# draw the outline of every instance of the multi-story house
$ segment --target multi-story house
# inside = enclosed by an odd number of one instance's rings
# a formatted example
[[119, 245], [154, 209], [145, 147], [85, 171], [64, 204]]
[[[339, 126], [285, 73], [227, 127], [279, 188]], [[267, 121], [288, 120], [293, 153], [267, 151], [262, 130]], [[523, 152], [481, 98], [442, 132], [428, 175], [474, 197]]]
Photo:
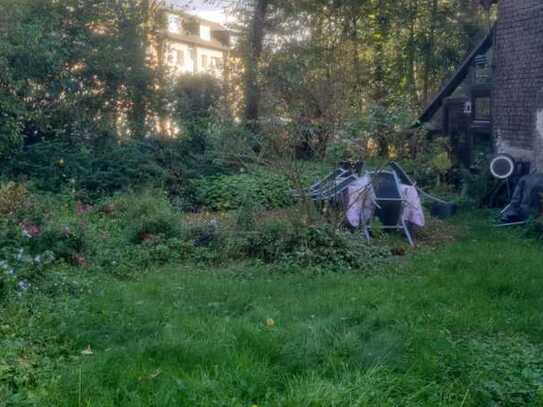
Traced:
[[161, 57], [161, 63], [168, 68], [174, 75], [189, 74], [209, 74], [224, 80], [226, 63], [230, 47], [230, 33], [224, 26], [183, 12], [171, 9], [164, 9], [163, 14], [165, 24], [162, 32]]

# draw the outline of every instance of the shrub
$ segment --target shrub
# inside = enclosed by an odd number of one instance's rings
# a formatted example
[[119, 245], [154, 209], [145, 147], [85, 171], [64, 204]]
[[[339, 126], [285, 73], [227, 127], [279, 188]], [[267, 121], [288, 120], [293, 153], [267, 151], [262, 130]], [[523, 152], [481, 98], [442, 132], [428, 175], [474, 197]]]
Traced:
[[171, 238], [166, 240], [161, 239], [148, 241], [144, 243], [147, 247], [150, 263], [155, 265], [157, 264], [162, 265], [170, 263], [176, 263], [186, 259], [192, 254], [194, 246], [191, 242], [175, 238]]
[[298, 243], [298, 237], [292, 224], [287, 221], [275, 219], [270, 219], [261, 223], [255, 233], [249, 235], [248, 240], [248, 255], [263, 260], [264, 262], [271, 263], [283, 259], [285, 255], [295, 250]]
[[0, 253], [0, 304], [10, 298], [12, 294], [22, 295], [29, 291], [34, 291], [35, 287], [45, 280], [45, 272], [56, 258], [51, 251], [46, 251], [38, 255], [33, 256], [22, 247], [15, 250], [12, 248], [3, 248]]
[[123, 216], [123, 220], [125, 224], [125, 234], [130, 242], [137, 244], [156, 239], [168, 239], [179, 238], [182, 236], [182, 232], [180, 216], [173, 209], [167, 198], [166, 193], [159, 191], [154, 192], [148, 191], [140, 195], [130, 194], [124, 197], [126, 204], [126, 210]]
[[22, 102], [15, 97], [11, 92], [0, 92], [0, 110], [2, 113], [2, 120], [0, 120], [0, 160], [6, 160], [12, 154], [20, 148], [23, 142], [22, 128], [21, 123], [21, 117], [24, 110]]
[[53, 253], [54, 257], [79, 266], [84, 260], [83, 254], [86, 248], [86, 244], [82, 227], [78, 225], [58, 225], [47, 226], [43, 232], [37, 236], [33, 237], [29, 239], [29, 247], [32, 254], [36, 254], [48, 251]]
[[292, 200], [289, 192], [290, 188], [288, 180], [284, 177], [262, 169], [249, 173], [244, 173], [233, 175], [225, 175], [205, 178], [197, 182], [196, 190], [196, 194], [199, 204], [212, 210], [221, 211], [236, 209], [240, 207], [246, 201], [256, 204], [268, 209], [285, 207], [291, 204]]
[[13, 217], [30, 206], [30, 200], [28, 192], [26, 188], [23, 184], [18, 184], [11, 182], [4, 184], [0, 184], [0, 216], [5, 217]]
[[362, 271], [372, 270], [379, 265], [385, 260], [391, 256], [389, 248], [370, 245], [363, 241], [361, 237], [347, 232], [335, 230], [330, 224], [319, 225], [311, 226], [301, 232], [297, 246], [287, 254], [286, 259], [304, 266], [318, 266], [337, 271], [355, 270]]
[[138, 244], [159, 239], [167, 239], [178, 238], [180, 235], [180, 222], [178, 218], [167, 214], [161, 214], [159, 213], [140, 220], [134, 220], [134, 223], [126, 230], [128, 230], [127, 234], [130, 242]]
[[21, 179], [30, 180], [42, 191], [53, 192], [57, 193], [68, 187], [76, 191], [83, 192], [85, 198], [93, 200], [101, 196], [128, 189], [132, 186], [153, 183], [163, 184], [167, 178], [166, 172], [153, 159], [154, 148], [151, 142], [147, 141], [139, 142], [134, 141], [124, 144], [111, 143], [93, 149], [81, 145], [77, 146], [59, 142], [47, 142], [34, 144], [17, 154], [2, 170], [5, 176], [11, 179]]
[[207, 140], [207, 123], [193, 124], [199, 129], [197, 134], [188, 134], [178, 139], [167, 140], [149, 139], [141, 141], [133, 140], [121, 143], [110, 142], [94, 147], [57, 142], [42, 142], [29, 146], [0, 168], [0, 174], [11, 180], [29, 181], [38, 191], [57, 193], [66, 190], [87, 202], [94, 202], [118, 192], [122, 192], [151, 185], [155, 187], [165, 187], [171, 196], [183, 203], [179, 206], [184, 209], [191, 208], [193, 201], [192, 180], [198, 177], [224, 174], [224, 167], [216, 161]]
[[368, 244], [359, 236], [339, 230], [328, 224], [302, 225], [299, 219], [272, 218], [259, 221], [252, 230], [241, 230], [237, 228], [224, 231], [219, 244], [215, 244], [211, 249], [222, 251], [224, 255], [219, 257], [221, 261], [225, 259], [238, 260], [249, 258], [255, 259], [268, 263], [285, 263], [305, 267], [319, 267], [337, 271], [356, 270], [371, 270], [391, 256], [390, 250], [385, 247], [379, 247]]
[[[499, 183], [490, 173], [490, 167], [487, 160], [483, 160], [475, 164], [471, 170], [462, 170], [462, 197], [465, 205], [468, 206], [480, 207], [489, 204], [488, 200], [495, 190]], [[504, 207], [506, 203], [502, 203]]]
[[203, 119], [209, 118], [212, 109], [216, 107], [223, 93], [220, 81], [211, 75], [204, 74], [198, 75], [183, 75], [177, 82], [174, 92], [177, 101], [176, 108], [176, 113], [179, 118], [181, 123], [193, 122]]

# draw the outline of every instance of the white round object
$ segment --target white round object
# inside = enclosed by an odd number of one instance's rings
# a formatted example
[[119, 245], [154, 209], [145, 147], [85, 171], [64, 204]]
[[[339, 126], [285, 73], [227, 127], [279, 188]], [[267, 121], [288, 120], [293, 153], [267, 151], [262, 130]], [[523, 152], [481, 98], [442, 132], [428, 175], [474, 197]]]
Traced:
[[501, 180], [507, 179], [512, 176], [515, 170], [515, 162], [513, 158], [507, 155], [504, 154], [496, 156], [491, 162], [490, 165], [490, 170], [493, 176], [498, 179], [503, 179]]

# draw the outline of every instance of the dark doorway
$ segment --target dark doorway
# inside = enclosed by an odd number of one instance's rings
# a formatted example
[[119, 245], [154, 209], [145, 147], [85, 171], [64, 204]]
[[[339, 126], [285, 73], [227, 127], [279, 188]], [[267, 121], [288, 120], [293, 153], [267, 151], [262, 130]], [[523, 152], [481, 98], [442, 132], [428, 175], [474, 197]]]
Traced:
[[470, 104], [468, 98], [450, 98], [445, 101], [444, 108], [444, 130], [449, 139], [455, 161], [460, 165], [466, 168], [470, 167], [472, 163], [473, 139], [469, 130], [470, 118], [472, 113]]

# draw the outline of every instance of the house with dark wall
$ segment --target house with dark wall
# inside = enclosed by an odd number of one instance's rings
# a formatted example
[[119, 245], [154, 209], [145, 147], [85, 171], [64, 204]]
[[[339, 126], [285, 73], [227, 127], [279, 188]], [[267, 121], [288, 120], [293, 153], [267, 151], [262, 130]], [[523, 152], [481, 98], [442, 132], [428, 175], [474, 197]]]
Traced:
[[464, 165], [469, 166], [479, 154], [506, 153], [538, 170], [543, 170], [543, 0], [494, 0], [498, 5], [498, 18], [495, 25], [428, 106], [419, 119], [419, 123], [432, 132], [440, 133], [449, 137], [456, 156]]

